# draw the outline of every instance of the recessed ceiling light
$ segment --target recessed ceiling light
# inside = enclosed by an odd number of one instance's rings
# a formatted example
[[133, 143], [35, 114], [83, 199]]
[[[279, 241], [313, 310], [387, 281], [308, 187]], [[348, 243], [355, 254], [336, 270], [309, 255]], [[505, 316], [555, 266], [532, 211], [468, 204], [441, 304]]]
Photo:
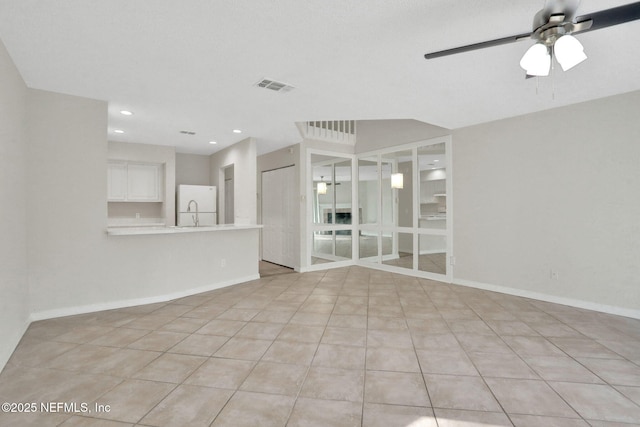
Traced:
[[234, 129], [233, 132], [234, 133], [238, 134], [242, 133], [242, 131], [238, 129]]
[[215, 141], [209, 141], [210, 144], [214, 144], [214, 145], [218, 143]]
[[125, 131], [118, 129], [116, 129], [115, 128], [114, 133], [123, 134], [124, 132]]
[[122, 110], [119, 112], [123, 115], [130, 116], [134, 114], [130, 111], [126, 110]]
[[434, 162], [438, 162], [440, 161], [436, 159], [435, 161], [434, 159]]

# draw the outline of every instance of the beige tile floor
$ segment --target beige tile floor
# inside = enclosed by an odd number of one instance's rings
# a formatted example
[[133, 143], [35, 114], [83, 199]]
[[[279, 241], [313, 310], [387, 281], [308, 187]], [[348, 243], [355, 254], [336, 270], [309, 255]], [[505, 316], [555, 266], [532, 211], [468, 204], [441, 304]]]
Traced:
[[[163, 303], [35, 322], [30, 327], [0, 377], [0, 401], [22, 403], [71, 402], [86, 403], [89, 412], [0, 414], [1, 426], [340, 426], [463, 427], [519, 426], [606, 427], [640, 425], [640, 321], [359, 267], [350, 267], [323, 272], [275, 274], [251, 282]], [[95, 411], [95, 404], [110, 406], [110, 411]]]

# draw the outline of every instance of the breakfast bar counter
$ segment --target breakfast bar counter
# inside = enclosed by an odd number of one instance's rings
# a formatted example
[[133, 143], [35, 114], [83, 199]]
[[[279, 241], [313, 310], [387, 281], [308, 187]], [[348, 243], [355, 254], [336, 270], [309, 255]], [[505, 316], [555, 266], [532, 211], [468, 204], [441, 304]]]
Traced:
[[257, 229], [262, 228], [262, 225], [254, 225], [224, 224], [219, 225], [194, 227], [196, 226], [186, 226], [182, 227], [176, 226], [125, 226], [107, 227], [107, 234], [111, 236], [138, 235], [163, 234], [197, 233], [204, 232], [214, 232], [240, 230]]

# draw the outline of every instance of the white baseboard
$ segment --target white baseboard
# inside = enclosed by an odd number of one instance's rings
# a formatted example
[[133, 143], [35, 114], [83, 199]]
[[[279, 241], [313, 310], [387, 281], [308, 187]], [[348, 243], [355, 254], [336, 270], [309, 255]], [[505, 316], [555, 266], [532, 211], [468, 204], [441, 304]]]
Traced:
[[30, 317], [30, 321], [35, 321], [94, 312], [135, 306], [168, 301], [205, 292], [237, 284], [259, 279], [259, 274], [257, 274], [217, 283], [168, 294], [149, 297], [115, 301], [79, 306], [68, 307], [57, 309], [41, 311], [32, 313]]
[[616, 315], [637, 319], [640, 319], [640, 310], [630, 309], [571, 298], [562, 297], [514, 288], [484, 283], [463, 279], [458, 279], [454, 278], [452, 284], [465, 286], [517, 296], [558, 304]]
[[355, 265], [355, 263], [351, 260], [345, 260], [341, 261], [316, 264], [305, 267], [300, 269], [300, 273], [319, 271], [332, 269], [336, 268], [347, 267]]
[[442, 250], [438, 250], [437, 249], [433, 250], [423, 250], [418, 253], [421, 255], [439, 254], [443, 253], [446, 254], [446, 249]]

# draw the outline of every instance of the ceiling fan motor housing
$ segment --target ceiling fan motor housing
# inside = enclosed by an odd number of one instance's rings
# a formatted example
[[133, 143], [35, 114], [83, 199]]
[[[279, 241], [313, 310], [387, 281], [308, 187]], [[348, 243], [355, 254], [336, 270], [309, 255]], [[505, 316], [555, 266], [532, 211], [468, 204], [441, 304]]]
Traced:
[[548, 46], [552, 46], [558, 38], [564, 35], [573, 33], [573, 24], [570, 22], [563, 22], [559, 24], [554, 23], [550, 23], [544, 26], [537, 29], [533, 32], [531, 37], [536, 41], [543, 43]]
[[591, 26], [592, 22], [591, 20], [575, 23], [570, 20], [572, 19], [563, 13], [554, 14], [549, 17], [546, 23], [534, 29], [531, 34], [531, 38], [536, 41], [544, 44], [548, 46], [552, 46], [558, 38], [575, 32], [587, 30]]

